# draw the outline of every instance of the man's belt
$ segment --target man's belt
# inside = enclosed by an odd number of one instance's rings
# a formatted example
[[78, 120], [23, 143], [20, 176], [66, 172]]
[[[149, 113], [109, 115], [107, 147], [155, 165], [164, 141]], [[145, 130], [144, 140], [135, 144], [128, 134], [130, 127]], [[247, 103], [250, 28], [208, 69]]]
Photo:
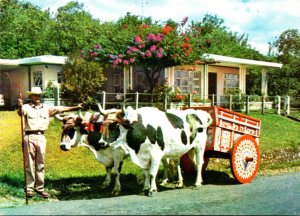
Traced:
[[44, 134], [44, 131], [25, 131], [25, 134], [28, 135], [35, 134], [36, 135], [40, 135]]

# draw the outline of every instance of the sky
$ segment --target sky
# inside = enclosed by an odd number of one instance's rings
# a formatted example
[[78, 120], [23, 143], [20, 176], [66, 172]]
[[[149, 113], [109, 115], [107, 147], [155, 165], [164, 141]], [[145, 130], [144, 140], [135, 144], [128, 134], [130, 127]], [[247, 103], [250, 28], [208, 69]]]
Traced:
[[[124, 16], [129, 12], [134, 15], [150, 17], [154, 20], [163, 21], [170, 19], [179, 22], [187, 16], [189, 21], [201, 21], [205, 14], [215, 15], [224, 20], [223, 25], [227, 27], [230, 31], [236, 32], [240, 35], [245, 33], [248, 37], [248, 43], [255, 49], [263, 54], [267, 54], [269, 43], [275, 41], [285, 30], [292, 29], [298, 29], [300, 32], [300, 0], [151, 0], [77, 0], [77, 2], [84, 4], [84, 9], [101, 21], [115, 21]], [[67, 4], [70, 0], [25, 0], [38, 6], [42, 9], [50, 9], [54, 14], [58, 8]]]

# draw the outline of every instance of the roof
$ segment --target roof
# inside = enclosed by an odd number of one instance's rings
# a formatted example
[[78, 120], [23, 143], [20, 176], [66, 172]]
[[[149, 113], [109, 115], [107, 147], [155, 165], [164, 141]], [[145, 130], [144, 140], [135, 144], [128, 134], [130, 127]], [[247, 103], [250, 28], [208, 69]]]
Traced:
[[44, 55], [40, 56], [38, 56], [25, 58], [13, 60], [9, 59], [0, 59], [0, 71], [1, 69], [6, 70], [13, 70], [17, 68], [19, 67], [17, 66], [35, 65], [42, 64], [54, 64], [63, 65], [68, 57], [64, 56]]
[[43, 64], [65, 64], [65, 62], [67, 58], [66, 56], [60, 56], [48, 55], [45, 55], [41, 56], [31, 57], [27, 58], [19, 59], [19, 64], [22, 65], [26, 65]]
[[[211, 59], [212, 59], [217, 63], [213, 63], [216, 65], [229, 66], [235, 67], [238, 65], [250, 65], [267, 67], [280, 68], [282, 67], [282, 64], [280, 63], [261, 61], [247, 59], [231, 57], [213, 54], [205, 54], [204, 57]], [[40, 56], [38, 56], [19, 59], [18, 60], [0, 59], [0, 65], [2, 68], [11, 66], [27, 65], [46, 64], [58, 64], [63, 65], [68, 57], [64, 56], [44, 55]]]
[[282, 64], [280, 63], [270, 62], [254, 60], [239, 58], [225, 56], [213, 54], [205, 54], [204, 57], [211, 59], [212, 59], [217, 62], [216, 63], [217, 65], [228, 66], [236, 66], [237, 64], [242, 65], [247, 65], [260, 66], [277, 68], [281, 68], [282, 66]]

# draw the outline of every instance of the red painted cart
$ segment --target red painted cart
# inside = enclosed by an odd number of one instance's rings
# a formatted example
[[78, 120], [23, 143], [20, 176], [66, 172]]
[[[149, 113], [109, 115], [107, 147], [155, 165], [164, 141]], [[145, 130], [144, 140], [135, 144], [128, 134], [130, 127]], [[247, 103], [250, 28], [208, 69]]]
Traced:
[[[252, 181], [257, 174], [260, 162], [259, 140], [261, 120], [254, 118], [217, 106], [212, 106], [210, 107], [185, 107], [181, 109], [200, 109], [209, 112], [213, 119], [212, 125], [208, 129], [208, 137], [206, 145], [204, 169], [205, 169], [210, 157], [221, 158], [226, 158], [230, 159], [231, 168], [233, 175], [238, 182], [243, 183], [248, 183]], [[182, 169], [184, 170], [191, 166], [191, 162], [186, 154], [181, 159]]]

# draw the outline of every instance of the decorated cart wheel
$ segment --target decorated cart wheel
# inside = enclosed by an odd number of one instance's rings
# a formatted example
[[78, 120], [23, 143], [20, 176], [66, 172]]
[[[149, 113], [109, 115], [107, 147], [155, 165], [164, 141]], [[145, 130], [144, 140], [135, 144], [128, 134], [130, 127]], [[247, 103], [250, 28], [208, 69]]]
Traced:
[[241, 183], [248, 183], [252, 181], [256, 175], [257, 174], [260, 162], [260, 156], [259, 147], [257, 143], [253, 137], [249, 135], [244, 135], [237, 140], [232, 150], [230, 162], [231, 164], [231, 168], [233, 175], [238, 182]]

